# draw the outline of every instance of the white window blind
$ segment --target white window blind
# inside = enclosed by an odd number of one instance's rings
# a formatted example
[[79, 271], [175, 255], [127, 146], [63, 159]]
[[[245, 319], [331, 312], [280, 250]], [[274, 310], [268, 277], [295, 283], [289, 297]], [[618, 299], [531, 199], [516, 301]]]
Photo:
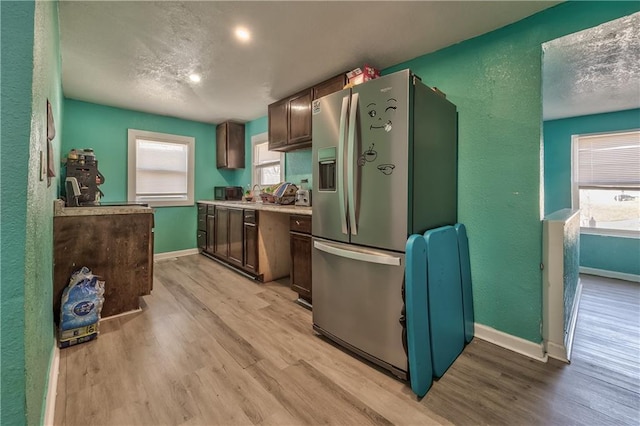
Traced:
[[[258, 140], [253, 140], [253, 184], [257, 184], [262, 187], [279, 183], [284, 180], [284, 156], [282, 153], [268, 150], [268, 141], [258, 142]], [[264, 137], [266, 138], [266, 133]]]
[[625, 188], [640, 187], [640, 131], [629, 132], [598, 135], [580, 136], [578, 140], [577, 169], [576, 183], [581, 187], [594, 187], [603, 186]]
[[136, 191], [139, 196], [167, 196], [171, 195], [184, 196], [188, 193], [188, 149], [187, 145], [137, 139], [136, 154], [137, 160]]
[[165, 134], [129, 129], [128, 188], [128, 197], [129, 201], [144, 202], [154, 206], [168, 206], [189, 205], [193, 204], [194, 182], [194, 138], [176, 135]]

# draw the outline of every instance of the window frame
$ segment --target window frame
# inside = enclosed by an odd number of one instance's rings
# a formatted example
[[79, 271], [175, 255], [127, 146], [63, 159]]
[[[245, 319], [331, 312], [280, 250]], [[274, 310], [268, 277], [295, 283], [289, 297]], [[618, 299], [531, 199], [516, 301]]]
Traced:
[[[195, 200], [195, 139], [194, 137], [133, 129], [128, 129], [128, 154], [127, 197], [129, 202], [145, 203], [152, 207], [194, 206]], [[187, 145], [187, 191], [185, 198], [170, 200], [163, 198], [143, 197], [137, 196], [136, 185], [137, 161], [137, 139], [184, 145]]]
[[[268, 132], [263, 133], [252, 136], [251, 141], [251, 189], [253, 190], [256, 184], [260, 186], [261, 189], [263, 189], [263, 185], [256, 181], [257, 175], [257, 167], [262, 167], [271, 165], [279, 163], [275, 160], [268, 163], [256, 164], [255, 159], [255, 153], [256, 145], [268, 143]], [[280, 157], [279, 161], [280, 167], [280, 181], [285, 181], [285, 155], [283, 152], [279, 152]]]
[[[600, 185], [588, 185], [580, 186], [578, 183], [578, 170], [579, 142], [580, 138], [600, 135], [605, 136], [620, 133], [625, 133], [640, 132], [640, 128], [632, 128], [623, 130], [578, 134], [571, 135], [571, 197], [572, 209], [576, 210], [580, 210], [580, 189], [618, 189], [623, 190], [630, 189], [630, 186]], [[581, 225], [580, 230], [581, 234], [619, 237], [640, 239], [640, 231], [605, 228], [586, 227]], [[640, 185], [636, 188], [632, 186], [633, 190], [640, 190]]]

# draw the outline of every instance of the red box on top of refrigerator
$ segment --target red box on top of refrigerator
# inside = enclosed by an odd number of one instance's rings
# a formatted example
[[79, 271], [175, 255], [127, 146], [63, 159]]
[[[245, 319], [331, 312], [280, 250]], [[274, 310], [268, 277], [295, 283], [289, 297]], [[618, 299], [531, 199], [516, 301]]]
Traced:
[[349, 83], [356, 85], [379, 77], [381, 72], [377, 69], [367, 64], [366, 64], [361, 68], [357, 68], [347, 73], [347, 76]]

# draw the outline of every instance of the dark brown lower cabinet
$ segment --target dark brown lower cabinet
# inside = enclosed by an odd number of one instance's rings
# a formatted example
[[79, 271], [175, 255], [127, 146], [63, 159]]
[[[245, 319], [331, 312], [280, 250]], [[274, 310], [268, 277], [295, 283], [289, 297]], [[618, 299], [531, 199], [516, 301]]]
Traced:
[[257, 211], [253, 210], [244, 210], [244, 260], [243, 265], [244, 269], [254, 274], [258, 274], [258, 222]]
[[86, 265], [94, 274], [101, 277], [105, 282], [104, 302], [101, 315], [107, 317], [134, 310], [139, 308], [139, 296], [150, 294], [153, 287], [153, 238], [154, 216], [150, 208], [141, 213], [74, 216], [55, 216], [53, 222], [53, 251], [54, 255], [53, 278], [53, 305], [54, 321], [59, 321], [61, 296], [73, 272]]
[[225, 207], [216, 206], [215, 223], [214, 230], [215, 228], [214, 237], [214, 255], [226, 259], [229, 257], [229, 248], [228, 227], [229, 209]]
[[208, 241], [205, 253], [210, 255], [261, 279], [258, 267], [258, 216], [255, 210], [236, 208], [217, 205], [211, 206], [207, 218], [207, 229], [206, 233]]
[[228, 241], [229, 245], [228, 254], [228, 261], [238, 266], [242, 266], [243, 262], [243, 236], [244, 232], [243, 225], [243, 209], [228, 208]]
[[300, 298], [311, 304], [312, 302], [312, 273], [311, 252], [312, 248], [311, 229], [311, 216], [290, 215], [290, 236], [291, 266], [290, 281], [291, 289], [297, 292]]
[[207, 233], [208, 228], [207, 215], [207, 205], [205, 204], [199, 203], [197, 207], [198, 207], [197, 236], [197, 248], [202, 251], [207, 251], [207, 247], [209, 239]]

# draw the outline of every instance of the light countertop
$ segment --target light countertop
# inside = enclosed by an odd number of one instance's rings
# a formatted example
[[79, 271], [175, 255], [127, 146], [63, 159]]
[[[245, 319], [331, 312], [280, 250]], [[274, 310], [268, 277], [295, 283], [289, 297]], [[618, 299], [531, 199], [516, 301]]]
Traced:
[[65, 204], [63, 200], [54, 200], [54, 216], [58, 217], [63, 216], [96, 216], [103, 215], [126, 214], [132, 214], [153, 213], [153, 208], [143, 205], [107, 205], [97, 206], [75, 207], [65, 207]]
[[282, 205], [270, 203], [261, 203], [242, 201], [224, 201], [198, 200], [196, 203], [225, 206], [235, 208], [242, 208], [291, 214], [308, 215], [312, 215], [312, 207], [306, 207], [291, 205]]

